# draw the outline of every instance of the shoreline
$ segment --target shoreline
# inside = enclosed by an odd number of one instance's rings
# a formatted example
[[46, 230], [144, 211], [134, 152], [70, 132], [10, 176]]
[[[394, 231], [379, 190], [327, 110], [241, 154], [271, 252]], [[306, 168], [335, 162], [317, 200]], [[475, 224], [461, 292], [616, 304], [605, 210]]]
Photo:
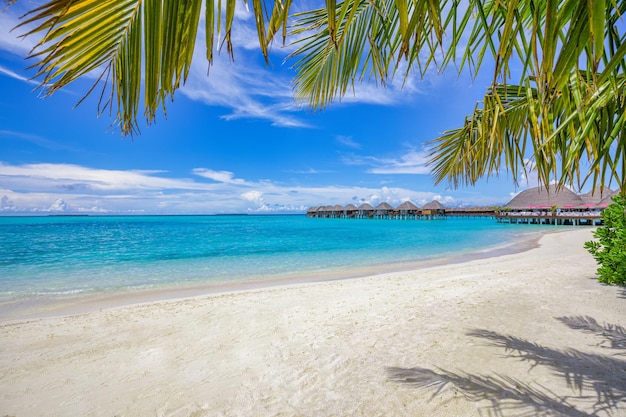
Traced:
[[323, 273], [307, 273], [267, 277], [259, 279], [209, 283], [200, 285], [175, 286], [106, 292], [47, 297], [34, 297], [0, 305], [0, 324], [52, 317], [82, 314], [114, 308], [118, 308], [154, 302], [171, 301], [216, 294], [260, 290], [266, 288], [332, 281], [356, 279], [390, 273], [414, 271], [432, 267], [457, 264], [524, 252], [539, 246], [540, 239], [548, 234], [565, 232], [569, 229], [561, 230], [544, 230], [526, 234], [515, 240], [495, 247], [407, 262], [388, 263], [374, 266], [352, 266]]
[[137, 304], [74, 315], [24, 320], [0, 325], [0, 415], [55, 417], [154, 415], [172, 417], [227, 415], [338, 416], [387, 416], [572, 415], [623, 416], [626, 410], [626, 289], [602, 285], [595, 279], [596, 263], [581, 245], [592, 237], [590, 228], [544, 234], [535, 248], [512, 254], [353, 279], [286, 285]]

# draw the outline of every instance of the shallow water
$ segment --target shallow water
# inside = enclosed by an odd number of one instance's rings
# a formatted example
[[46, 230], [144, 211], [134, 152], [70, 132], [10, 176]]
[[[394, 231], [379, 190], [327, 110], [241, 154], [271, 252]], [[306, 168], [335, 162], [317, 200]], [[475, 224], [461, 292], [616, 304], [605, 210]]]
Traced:
[[313, 219], [302, 216], [159, 216], [95, 217], [0, 217], [0, 303], [18, 299], [61, 297], [76, 294], [96, 294], [137, 290], [195, 286], [273, 279], [290, 276], [338, 275], [351, 269], [366, 271], [444, 257], [456, 257], [465, 253], [484, 250], [512, 243], [528, 235], [555, 227], [501, 224], [490, 218], [431, 220], [385, 220]]

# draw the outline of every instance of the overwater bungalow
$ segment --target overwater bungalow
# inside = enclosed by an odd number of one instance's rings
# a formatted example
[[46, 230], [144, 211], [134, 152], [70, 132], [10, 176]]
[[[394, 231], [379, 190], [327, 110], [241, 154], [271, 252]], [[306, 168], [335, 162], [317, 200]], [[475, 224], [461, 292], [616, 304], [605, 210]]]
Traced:
[[323, 212], [323, 217], [328, 218], [332, 218], [333, 216], [334, 206], [326, 205], [328, 206], [324, 206], [323, 209], [322, 214]]
[[306, 215], [308, 217], [317, 217], [317, 212], [320, 206], [312, 206], [307, 210]]
[[353, 204], [349, 204], [345, 206], [344, 211], [344, 218], [355, 218], [358, 212], [358, 208]]
[[362, 203], [358, 208], [357, 214], [357, 218], [372, 218], [374, 215], [375, 210], [371, 205], [367, 203]]
[[388, 219], [392, 217], [394, 210], [394, 209], [391, 205], [386, 202], [383, 202], [376, 206], [375, 211], [374, 217], [378, 219]]
[[423, 218], [430, 219], [445, 219], [446, 209], [444, 205], [437, 200], [433, 200], [422, 207], [421, 212]]
[[338, 205], [333, 206], [331, 213], [331, 218], [342, 218], [344, 215], [344, 208], [343, 206], [338, 204]]
[[592, 225], [601, 223], [601, 211], [612, 202], [611, 197], [620, 192], [605, 188], [597, 188], [588, 193], [579, 195], [566, 188], [558, 189], [554, 188], [547, 190], [543, 187], [535, 187], [521, 192], [502, 208], [497, 208], [492, 206], [459, 208], [447, 208], [441, 203], [435, 200], [425, 205], [421, 209], [410, 201], [403, 202], [394, 209], [389, 203], [383, 202], [374, 207], [367, 203], [363, 203], [357, 208], [354, 204], [329, 206], [315, 206], [308, 209], [306, 215], [310, 217], [323, 218], [388, 219], [444, 219], [448, 216], [462, 217], [495, 217], [498, 222], [540, 224], [569, 225]]
[[420, 211], [419, 207], [414, 204], [410, 201], [407, 200], [401, 204], [396, 208], [396, 218], [403, 219], [418, 219], [420, 215]]

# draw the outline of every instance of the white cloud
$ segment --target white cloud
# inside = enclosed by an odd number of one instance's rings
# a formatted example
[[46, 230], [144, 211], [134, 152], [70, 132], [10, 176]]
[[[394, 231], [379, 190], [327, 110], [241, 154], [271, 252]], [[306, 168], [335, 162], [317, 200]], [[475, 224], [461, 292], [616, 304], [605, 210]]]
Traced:
[[359, 149], [361, 148], [361, 144], [355, 141], [352, 137], [348, 136], [338, 135], [337, 137], [336, 135], [336, 140], [341, 144], [350, 148]]
[[341, 160], [347, 165], [368, 165], [372, 167], [366, 170], [367, 173], [376, 174], [430, 174], [430, 169], [426, 165], [428, 158], [428, 154], [423, 151], [417, 151], [413, 149], [409, 149], [408, 151], [396, 158], [385, 158], [374, 156], [350, 155], [344, 155]]
[[421, 93], [417, 87], [418, 79], [416, 75], [410, 75], [406, 82], [403, 86], [403, 80], [397, 79], [391, 80], [384, 86], [371, 81], [358, 82], [342, 97], [336, 99], [343, 103], [361, 103], [388, 106], [398, 105], [411, 99], [414, 94]]
[[[200, 23], [197, 42], [189, 77], [180, 92], [191, 99], [213, 106], [221, 106], [231, 110], [221, 117], [226, 120], [233, 120], [247, 118], [269, 120], [273, 125], [285, 127], [310, 127], [296, 114], [300, 109], [293, 99], [291, 84], [291, 76], [285, 68], [280, 69], [272, 62], [267, 68], [263, 62], [252, 11], [247, 11], [240, 2], [236, 10], [232, 31], [234, 61], [230, 59], [227, 52], [219, 50], [223, 39], [217, 39], [214, 48], [214, 61], [210, 67], [206, 59], [204, 39], [205, 35], [204, 22]], [[279, 48], [275, 48], [272, 55], [278, 62], [282, 60]]]
[[56, 211], [71, 212], [106, 213], [192, 214], [198, 213], [287, 212], [302, 212], [311, 206], [325, 204], [369, 203], [375, 205], [385, 200], [394, 206], [408, 199], [418, 204], [424, 204], [436, 197], [435, 193], [395, 187], [318, 186], [286, 185], [269, 181], [248, 181], [237, 178], [234, 172], [198, 168], [191, 170], [196, 178], [166, 177], [167, 173], [160, 170], [107, 170], [67, 164], [37, 164], [15, 165], [0, 163], [0, 196], [0, 211], [7, 213], [30, 213]]
[[265, 204], [263, 197], [263, 194], [259, 191], [248, 191], [246, 192], [241, 194], [241, 197], [245, 200], [252, 202], [258, 206], [264, 206]]
[[314, 174], [323, 174], [332, 173], [336, 171], [328, 170], [320, 170], [312, 168], [308, 168], [310, 169], [290, 170], [286, 170], [286, 172], [290, 173], [307, 175], [309, 174], [313, 175]]
[[455, 204], [456, 203], [456, 199], [450, 196], [444, 196], [437, 194], [433, 196], [431, 201], [435, 200], [440, 202], [441, 203], [445, 206], [451, 206]]
[[289, 77], [282, 75], [277, 71], [273, 71], [256, 62], [252, 61], [243, 54], [232, 62], [225, 56], [218, 56], [206, 74], [208, 65], [203, 52], [196, 50], [189, 77], [185, 85], [181, 88], [181, 92], [191, 99], [213, 106], [221, 106], [231, 110], [221, 117], [226, 120], [234, 120], [244, 118], [248, 118], [269, 120], [273, 125], [287, 127], [309, 127], [306, 123], [295, 115], [299, 109], [293, 100]]
[[427, 152], [411, 150], [410, 151], [396, 159], [374, 159], [374, 161], [380, 165], [367, 171], [370, 173], [377, 174], [430, 174], [430, 169], [426, 165], [428, 158]]
[[524, 166], [522, 170], [520, 170], [517, 181], [524, 188], [532, 187], [537, 186], [538, 182], [538, 177], [537, 172], [535, 168], [536, 164], [533, 160], [527, 158], [524, 161]]
[[[226, 52], [220, 53], [216, 45], [214, 63], [210, 67], [205, 57], [205, 44], [198, 40], [189, 77], [180, 92], [191, 99], [213, 106], [221, 106], [232, 110], [221, 117], [226, 120], [233, 120], [245, 118], [268, 120], [275, 126], [311, 128], [299, 115], [302, 107], [308, 105], [294, 101], [292, 79], [296, 74], [290, 67], [294, 61], [283, 62], [286, 54], [294, 50], [293, 45], [280, 46], [282, 39], [275, 39], [271, 53], [269, 66], [264, 65], [252, 10], [248, 11], [243, 7], [237, 7], [232, 32], [234, 51], [234, 62]], [[367, 81], [359, 82], [342, 97], [337, 97], [335, 101], [345, 103], [361, 103], [390, 106], [397, 105], [409, 99], [413, 95], [420, 92], [418, 88], [419, 76], [411, 74], [406, 80], [402, 76], [388, 82], [385, 88], [373, 82]], [[198, 38], [204, 40], [204, 23], [200, 23]], [[402, 73], [405, 65], [402, 61], [398, 74]], [[215, 43], [221, 44], [221, 39]]]
[[0, 74], [3, 74], [12, 78], [31, 84], [38, 86], [40, 83], [34, 80], [32, 80], [13, 71], [9, 69], [2, 66], [0, 66]]
[[6, 195], [4, 195], [0, 201], [0, 211], [4, 211], [6, 212], [15, 210], [15, 205], [13, 201], [8, 199], [10, 198]]
[[0, 162], [0, 179], [4, 186], [19, 189], [35, 190], [52, 188], [63, 189], [67, 191], [88, 189], [94, 192], [105, 192], [135, 190], [182, 189], [210, 189], [212, 185], [196, 183], [188, 179], [174, 179], [155, 176], [163, 171], [132, 170], [127, 171], [96, 169], [69, 164], [52, 164], [48, 163], [17, 165], [4, 164]]
[[216, 171], [204, 168], [196, 168], [191, 171], [196, 175], [222, 183], [233, 184], [245, 185], [247, 183], [243, 180], [234, 178], [234, 173], [227, 171]]
[[386, 202], [393, 206], [397, 206], [405, 201], [409, 200], [421, 207], [434, 199], [445, 200], [448, 205], [454, 205], [456, 201], [453, 197], [449, 196], [443, 197], [433, 192], [408, 190], [403, 188], [393, 187], [383, 187], [377, 190], [365, 189], [361, 189], [362, 193], [353, 196], [349, 202], [358, 206], [364, 203], [368, 203], [374, 207], [383, 202]]
[[65, 201], [63, 199], [59, 198], [50, 206], [49, 211], [56, 212], [63, 212], [68, 211], [69, 207]]
[[28, 28], [15, 28], [21, 23], [18, 16], [20, 12], [16, 6], [12, 6], [0, 11], [0, 50], [4, 50], [22, 56], [26, 55], [35, 45], [36, 41], [33, 36], [24, 38], [20, 36], [28, 32]]

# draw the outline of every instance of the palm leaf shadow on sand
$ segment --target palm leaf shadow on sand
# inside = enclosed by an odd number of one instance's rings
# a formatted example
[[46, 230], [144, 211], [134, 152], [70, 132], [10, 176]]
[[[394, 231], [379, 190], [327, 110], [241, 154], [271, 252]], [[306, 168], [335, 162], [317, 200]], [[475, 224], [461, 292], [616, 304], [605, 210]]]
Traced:
[[[588, 316], [575, 316], [573, 317], [557, 317], [557, 319], [570, 328], [583, 331], [587, 333], [594, 334], [603, 339], [599, 345], [604, 347], [608, 347], [614, 349], [619, 349], [626, 350], [626, 328], [619, 325], [606, 324], [602, 325], [597, 322], [596, 320]], [[621, 352], [623, 356], [626, 352]]]
[[431, 399], [437, 396], [445, 387], [452, 387], [466, 397], [469, 401], [477, 402], [486, 400], [490, 402], [490, 406], [482, 407], [492, 415], [498, 416], [511, 415], [522, 417], [553, 414], [576, 417], [588, 417], [592, 415], [578, 410], [575, 406], [568, 403], [568, 398], [559, 396], [544, 387], [535, 388], [514, 378], [498, 375], [487, 376], [462, 373], [456, 373], [440, 369], [436, 371], [424, 368], [393, 368], [388, 368], [389, 376], [392, 381], [411, 385], [419, 389], [433, 389], [433, 393]]
[[[612, 416], [626, 409], [626, 362], [619, 357], [624, 353], [612, 350], [610, 355], [591, 354], [572, 349], [561, 350], [549, 348], [523, 339], [486, 330], [477, 329], [467, 332], [468, 336], [485, 340], [492, 346], [503, 348], [508, 357], [529, 362], [532, 368], [539, 366], [546, 366], [557, 376], [563, 379], [574, 394], [565, 396], [556, 394], [547, 388], [536, 384], [530, 385], [513, 377], [501, 375], [477, 375], [438, 369], [389, 367], [387, 371], [390, 381], [407, 384], [424, 391], [432, 391], [432, 399], [441, 393], [444, 388], [453, 388], [472, 402], [488, 401], [490, 405], [484, 407], [489, 415], [502, 416], [506, 415], [523, 416]], [[600, 346], [607, 342], [614, 350], [624, 350], [624, 328], [617, 325], [600, 325], [592, 317], [556, 317], [570, 328], [594, 334], [604, 338]]]

